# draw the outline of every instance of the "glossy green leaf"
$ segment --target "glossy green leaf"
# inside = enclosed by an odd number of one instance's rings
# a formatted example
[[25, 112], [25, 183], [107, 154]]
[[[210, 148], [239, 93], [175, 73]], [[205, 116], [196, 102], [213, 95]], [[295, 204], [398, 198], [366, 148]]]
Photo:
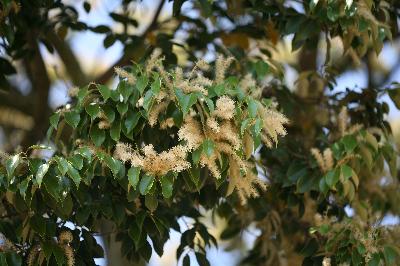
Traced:
[[247, 111], [248, 109], [249, 117], [254, 118], [256, 117], [258, 108], [258, 102], [253, 99], [249, 98], [247, 102], [248, 106]]
[[74, 110], [66, 112], [65, 111], [64, 116], [66, 121], [71, 127], [76, 128], [78, 125], [80, 121], [80, 114], [77, 110]]
[[131, 110], [129, 110], [125, 119], [124, 124], [128, 134], [135, 128], [141, 116], [142, 115], [138, 112], [135, 112]]
[[118, 172], [120, 171], [121, 167], [123, 167], [122, 163], [118, 160], [107, 154], [104, 157], [104, 161], [108, 167], [109, 167], [112, 172], [115, 178], [116, 177], [117, 177]]
[[326, 183], [330, 188], [334, 187], [339, 180], [340, 176], [340, 175], [339, 171], [333, 170], [327, 173], [324, 178], [325, 178]]
[[102, 107], [102, 109], [105, 115], [106, 116], [109, 123], [113, 123], [115, 118], [115, 113], [114, 109], [110, 106], [108, 105], [106, 105]]
[[206, 157], [210, 157], [214, 152], [214, 142], [210, 139], [206, 139], [205, 141], [204, 139], [202, 146], [202, 151], [208, 156]]
[[146, 208], [147, 208], [151, 211], [149, 212], [153, 212], [157, 209], [158, 205], [158, 201], [156, 196], [149, 194], [148, 193], [145, 197], [145, 204]]
[[121, 116], [123, 116], [128, 110], [128, 104], [126, 103], [121, 102], [117, 104], [117, 109]]
[[197, 165], [199, 163], [202, 151], [202, 148], [199, 148], [195, 150], [192, 153], [192, 159], [194, 164]]
[[341, 166], [341, 173], [344, 179], [346, 180], [351, 177], [352, 177], [353, 173], [353, 169], [347, 165], [345, 164]]
[[105, 138], [105, 131], [101, 129], [99, 129], [97, 125], [92, 125], [91, 129], [90, 130], [90, 136], [94, 144], [98, 147], [104, 142]]
[[81, 170], [83, 167], [83, 159], [81, 155], [77, 154], [74, 155], [67, 159], [69, 160], [68, 161], [73, 165], [73, 167], [79, 170]]
[[99, 105], [95, 103], [92, 103], [88, 105], [85, 108], [86, 111], [90, 116], [93, 121], [100, 113], [101, 109]]
[[62, 175], [65, 175], [67, 172], [69, 168], [69, 164], [67, 160], [65, 158], [58, 156], [56, 157], [55, 158], [55, 159], [57, 163], [58, 169]]
[[186, 94], [180, 89], [175, 89], [175, 93], [182, 111], [184, 118], [190, 109], [197, 101], [198, 96], [194, 93]]
[[111, 126], [110, 131], [110, 135], [113, 140], [117, 142], [118, 142], [120, 138], [121, 126], [121, 122], [119, 121], [115, 121]]
[[344, 145], [346, 152], [350, 153], [351, 152], [357, 147], [357, 142], [356, 138], [352, 135], [345, 135], [347, 136], [343, 137], [342, 142]]
[[162, 193], [165, 198], [169, 198], [172, 196], [174, 180], [174, 176], [172, 174], [169, 174], [162, 176], [160, 179], [162, 189]]
[[67, 172], [70, 177], [73, 181], [78, 188], [81, 181], [81, 177], [78, 170], [76, 170], [69, 162], [68, 165], [68, 170]]
[[97, 87], [97, 88], [105, 101], [111, 96], [111, 91], [109, 87], [105, 85], [101, 85], [100, 84], [96, 85]]
[[139, 190], [142, 195], [146, 195], [149, 192], [153, 185], [155, 177], [150, 175], [145, 174], [140, 181], [139, 186]]
[[6, 170], [9, 178], [11, 178], [14, 174], [14, 172], [17, 167], [20, 163], [21, 162], [21, 158], [20, 154], [17, 154], [11, 157], [6, 160]]
[[51, 128], [52, 126], [55, 130], [58, 126], [58, 125], [60, 117], [60, 113], [58, 112], [54, 113], [54, 114], [50, 116], [50, 119], [49, 117]]
[[46, 163], [39, 166], [38, 170], [36, 174], [36, 182], [40, 188], [42, 181], [47, 172], [49, 168], [49, 164]]
[[147, 76], [143, 75], [137, 78], [136, 87], [139, 90], [140, 94], [141, 95], [142, 95], [148, 83], [148, 79]]
[[136, 167], [132, 167], [128, 170], [127, 177], [128, 175], [128, 180], [129, 184], [132, 188], [136, 189], [137, 185], [139, 181], [140, 173], [140, 168]]

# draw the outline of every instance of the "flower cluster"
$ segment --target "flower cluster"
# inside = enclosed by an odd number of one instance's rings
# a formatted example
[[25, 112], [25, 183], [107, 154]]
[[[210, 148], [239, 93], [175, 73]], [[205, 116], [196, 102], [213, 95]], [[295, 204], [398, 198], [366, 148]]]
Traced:
[[[257, 96], [261, 90], [254, 79], [249, 74], [234, 87], [228, 89], [229, 85], [225, 84], [225, 77], [227, 70], [233, 61], [232, 57], [227, 58], [221, 55], [216, 58], [214, 80], [207, 78], [204, 72], [210, 69], [210, 65], [203, 60], [198, 61], [186, 75], [182, 68], [178, 67], [170, 73], [164, 69], [159, 51], [154, 51], [144, 68], [138, 75], [152, 76], [154, 80], [152, 84], [137, 101], [136, 108], [147, 110], [147, 124], [153, 128], [158, 124], [160, 130], [177, 127], [177, 140], [179, 144], [165, 151], [157, 152], [152, 144], [140, 143], [135, 144], [140, 149], [135, 149], [128, 143], [117, 143], [114, 153], [114, 158], [127, 162], [148, 174], [161, 177], [169, 172], [179, 173], [191, 168], [194, 163], [207, 168], [214, 178], [219, 179], [226, 174], [230, 185], [229, 193], [236, 190], [242, 203], [245, 203], [247, 198], [258, 195], [259, 188], [265, 189], [266, 185], [258, 176], [255, 163], [251, 159], [251, 155], [256, 148], [257, 139], [261, 140], [266, 146], [271, 147], [278, 142], [278, 136], [284, 136], [286, 132], [284, 125], [288, 123], [288, 119], [282, 114], [277, 111], [274, 104], [266, 105], [259, 101]], [[177, 125], [172, 117], [168, 116], [167, 111], [171, 105], [182, 111], [183, 116], [182, 123]], [[116, 69], [117, 74], [129, 83], [140, 79], [121, 69]], [[226, 173], [222, 168], [223, 157], [230, 163]], [[191, 153], [199, 153], [197, 162], [189, 160]], [[152, 73], [153, 69], [157, 69], [157, 74]], [[215, 91], [217, 87], [220, 91]]]

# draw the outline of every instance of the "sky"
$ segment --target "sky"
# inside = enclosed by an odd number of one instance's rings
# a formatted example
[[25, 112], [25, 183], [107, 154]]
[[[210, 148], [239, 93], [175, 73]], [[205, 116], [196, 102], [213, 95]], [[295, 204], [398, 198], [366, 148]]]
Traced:
[[[77, 54], [83, 69], [89, 73], [100, 72], [113, 64], [120, 57], [123, 48], [121, 44], [117, 43], [108, 49], [103, 49], [103, 40], [104, 36], [87, 31], [79, 33], [71, 33], [66, 37], [70, 40], [73, 51]], [[115, 9], [119, 6], [119, 1], [108, 1], [102, 0], [96, 2], [89, 14], [84, 11], [81, 5], [77, 5], [81, 20], [91, 25], [105, 24], [111, 26], [113, 22], [107, 14]], [[359, 89], [367, 85], [367, 78], [364, 71], [360, 70], [349, 71], [341, 75], [337, 79], [337, 85], [334, 91], [341, 91], [346, 88]], [[165, 250], [165, 255], [161, 260], [154, 252], [150, 262], [151, 266], [163, 265], [161, 266], [176, 265], [175, 256], [176, 249], [179, 244], [180, 234], [171, 230], [170, 240], [166, 243]], [[240, 256], [240, 251], [227, 252], [223, 250], [227, 243], [222, 243], [219, 248], [211, 248], [207, 255], [213, 265], [220, 266], [233, 265]], [[69, 100], [68, 95], [69, 84], [60, 81], [53, 84], [50, 95], [49, 101], [52, 107], [57, 107], [64, 104]], [[151, 19], [148, 15], [153, 13], [154, 9], [158, 5], [158, 0], [143, 0], [138, 8], [137, 13], [141, 20], [144, 21]], [[396, 55], [395, 45], [386, 45], [379, 57], [390, 69], [399, 59]], [[389, 103], [390, 109], [389, 119], [392, 120], [398, 119], [400, 114], [388, 97], [383, 97], [381, 100]], [[253, 230], [249, 232], [245, 232], [245, 244], [250, 247], [257, 236], [257, 232]], [[49, 65], [57, 64], [57, 56], [49, 54], [46, 49], [42, 47], [42, 51]], [[287, 83], [291, 87], [297, 76], [294, 71], [287, 67]], [[166, 17], [172, 13], [172, 2], [167, 1], [163, 9], [161, 17]], [[385, 224], [399, 223], [398, 217], [387, 217], [384, 221]], [[392, 75], [390, 82], [396, 80], [400, 80], [400, 68], [398, 71]], [[105, 260], [101, 259], [96, 261], [100, 265], [105, 265]], [[218, 233], [212, 224], [208, 223], [211, 230]], [[137, 32], [141, 32], [144, 28], [139, 28]], [[184, 223], [179, 221], [183, 229]], [[192, 262], [196, 261], [192, 257]]]

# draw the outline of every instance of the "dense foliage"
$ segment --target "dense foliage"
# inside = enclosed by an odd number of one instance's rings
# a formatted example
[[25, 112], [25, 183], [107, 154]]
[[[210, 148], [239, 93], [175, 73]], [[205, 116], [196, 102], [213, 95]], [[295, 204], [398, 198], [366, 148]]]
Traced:
[[[6, 90], [0, 122], [10, 143], [13, 133], [24, 132], [19, 144], [23, 148], [1, 153], [0, 176], [0, 230], [2, 237], [0, 259], [2, 265], [64, 265], [94, 265], [94, 259], [105, 255], [93, 236], [113, 234], [121, 246], [121, 255], [132, 261], [148, 261], [153, 252], [162, 255], [171, 230], [182, 232], [176, 258], [186, 266], [195, 258], [200, 265], [208, 265], [207, 250], [222, 240], [230, 241], [232, 249], [243, 239], [242, 231], [251, 230], [259, 232], [254, 245], [240, 262], [245, 265], [396, 265], [400, 259], [399, 227], [382, 225], [382, 220], [388, 215], [399, 216], [398, 150], [387, 116], [390, 106], [381, 100], [386, 94], [400, 107], [400, 87], [397, 83], [385, 84], [386, 77], [376, 69], [373, 60], [389, 40], [396, 41], [399, 10], [397, 1], [182, 1], [174, 0], [172, 19], [156, 22], [164, 0], [157, 9], [154, 19], [141, 35], [132, 34], [129, 29], [139, 25], [129, 14], [131, 1], [122, 1], [123, 14], [113, 12], [109, 15], [125, 29], [118, 33], [104, 25], [91, 26], [81, 22], [75, 8], [60, 1], [1, 1], [0, 32], [5, 56], [1, 58], [1, 86]], [[70, 91], [71, 101], [51, 114], [45, 102], [25, 105], [8, 99], [17, 92], [10, 76], [16, 71], [13, 65], [22, 60], [31, 85], [31, 101], [47, 97], [50, 81], [38, 47], [41, 42], [49, 51], [58, 53], [74, 86]], [[67, 31], [85, 31], [105, 34], [104, 47], [111, 47], [117, 40], [125, 46], [124, 55], [113, 68], [94, 78], [85, 75], [64, 39]], [[369, 74], [367, 88], [335, 91], [336, 75], [364, 63]], [[276, 57], [278, 43], [291, 36], [291, 48], [299, 51], [298, 61], [290, 63]], [[227, 221], [221, 235], [213, 236], [203, 220], [210, 215]], [[285, 81], [285, 67], [291, 64], [299, 75], [292, 89]], [[17, 119], [6, 119], [10, 108], [14, 108]], [[193, 17], [184, 12], [185, 5], [198, 13]], [[106, 82], [114, 74], [118, 78], [114, 87]], [[103, 223], [111, 223], [112, 232], [103, 232]], [[91, 4], [82, 2], [85, 12], [90, 12]], [[186, 57], [182, 66], [177, 63], [182, 53]], [[178, 219], [185, 219], [186, 229], [179, 226]], [[184, 31], [179, 43], [174, 33]], [[340, 44], [342, 51], [335, 53], [333, 46]], [[210, 60], [199, 59], [212, 53]], [[324, 53], [317, 45], [325, 43]]]

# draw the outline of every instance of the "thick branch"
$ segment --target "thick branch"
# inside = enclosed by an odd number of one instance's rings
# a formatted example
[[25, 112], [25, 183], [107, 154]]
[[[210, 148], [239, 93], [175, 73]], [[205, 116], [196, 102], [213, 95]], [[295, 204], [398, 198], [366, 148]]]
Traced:
[[64, 65], [74, 85], [78, 86], [82, 86], [88, 83], [88, 80], [79, 63], [75, 55], [68, 44], [63, 40], [52, 30], [47, 32], [46, 37], [54, 46]]
[[26, 96], [21, 94], [13, 85], [9, 84], [8, 88], [10, 89], [7, 91], [0, 90], [0, 106], [3, 106], [11, 108], [16, 109], [25, 113], [29, 113], [32, 109], [33, 105], [30, 94]]
[[160, 14], [162, 9], [165, 2], [165, 0], [161, 0], [158, 6], [151, 22], [144, 32], [142, 33], [140, 37], [140, 41], [137, 46], [138, 46], [133, 53], [134, 54], [128, 54], [126, 53], [121, 56], [121, 58], [108, 69], [103, 73], [96, 78], [94, 82], [97, 83], [104, 83], [108, 81], [112, 76], [114, 72], [114, 68], [126, 65], [132, 60], [136, 60], [138, 59], [140, 55], [142, 55], [145, 49], [145, 43], [144, 41], [147, 35], [152, 31], [157, 28], [158, 20]]
[[50, 86], [50, 81], [36, 38], [34, 31], [30, 31], [27, 35], [28, 46], [32, 51], [31, 57], [24, 59], [24, 64], [29, 78], [32, 84], [32, 88], [33, 96], [31, 100], [33, 103], [33, 108], [31, 111], [32, 117], [33, 115], [35, 125], [33, 129], [26, 135], [21, 144], [25, 149], [31, 145], [36, 143], [42, 139], [45, 134], [47, 128], [49, 113], [48, 102], [48, 98]]

